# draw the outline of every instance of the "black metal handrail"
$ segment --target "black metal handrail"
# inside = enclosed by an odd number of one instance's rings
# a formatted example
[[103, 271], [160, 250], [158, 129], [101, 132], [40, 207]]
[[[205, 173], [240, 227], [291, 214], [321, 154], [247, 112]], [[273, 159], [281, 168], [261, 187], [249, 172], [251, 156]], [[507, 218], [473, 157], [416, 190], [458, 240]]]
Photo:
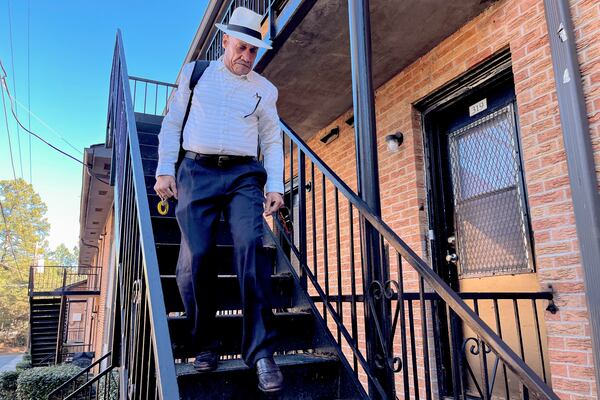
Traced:
[[115, 186], [115, 240], [117, 252], [117, 285], [121, 311], [114, 314], [120, 321], [114, 326], [120, 326], [122, 331], [114, 333], [121, 339], [121, 362], [124, 372], [122, 385], [129, 388], [131, 397], [139, 398], [158, 398], [167, 400], [179, 398], [174, 361], [167, 321], [167, 316], [162, 289], [146, 191], [135, 118], [121, 32], [117, 31], [116, 41], [110, 85], [108, 136], [113, 147], [113, 159], [111, 179]]
[[[395, 373], [407, 367], [407, 353], [423, 352], [421, 377], [416, 371], [412, 385], [404, 374], [402, 386], [407, 396], [411, 385], [415, 397], [419, 399], [419, 389], [424, 390], [426, 399], [432, 398], [431, 355], [429, 348], [433, 339], [430, 331], [437, 329], [432, 320], [445, 312], [450, 329], [450, 342], [456, 349], [460, 344], [459, 334], [468, 327], [482, 351], [477, 352], [481, 362], [481, 397], [488, 400], [491, 394], [487, 360], [491, 351], [502, 365], [512, 371], [523, 385], [522, 391], [542, 399], [558, 399], [558, 397], [524, 360], [523, 341], [521, 335], [521, 358], [480, 317], [476, 302], [473, 309], [386, 224], [372, 212], [368, 205], [351, 190], [305, 143], [285, 122], [281, 121], [281, 127], [289, 140], [285, 144], [288, 151], [289, 171], [289, 206], [293, 209], [295, 200], [298, 204], [297, 230], [289, 236], [280, 234], [299, 264], [298, 279], [312, 285], [306, 289], [319, 296], [324, 306], [321, 313], [326, 322], [330, 315], [337, 330], [338, 344], [342, 345], [342, 336], [351, 350], [356, 374], [359, 363], [380, 398], [390, 398], [377, 379], [372, 367], [391, 370]], [[357, 283], [363, 282], [364, 314], [373, 318], [377, 307], [385, 308], [393, 321], [375, 321], [380, 353], [371, 356], [375, 358], [370, 364], [359, 348], [357, 318]], [[356, 250], [354, 235], [354, 224], [361, 232], [369, 226], [377, 232], [381, 250], [374, 254], [381, 254], [380, 264], [385, 270], [382, 276], [389, 276], [390, 267], [395, 264], [397, 280], [364, 282], [365, 266], [369, 264], [363, 249]], [[342, 290], [342, 282], [350, 272], [351, 300], [351, 327], [347, 327], [343, 315], [342, 297], [330, 294], [330, 272], [327, 230], [328, 222], [327, 214], [332, 208], [335, 213], [335, 247], [332, 258], [337, 265], [337, 275], [332, 267], [333, 276], [337, 276], [337, 292]], [[411, 299], [409, 304], [405, 304], [403, 260], [414, 270], [413, 286], [418, 286], [418, 310], [413, 309]], [[344, 261], [344, 267], [351, 270], [343, 273], [341, 251], [340, 214], [340, 194], [347, 203], [348, 231], [344, 242], [349, 249]], [[456, 367], [453, 383], [462, 385], [454, 388], [455, 399], [462, 392], [467, 394], [473, 384], [460, 375], [468, 375], [461, 367], [460, 360], [451, 360]], [[398, 327], [403, 357], [393, 357], [393, 338]], [[406, 338], [421, 334], [420, 348], [408, 348]], [[420, 320], [420, 333], [412, 323], [407, 333], [405, 320]], [[438, 301], [427, 303], [430, 291], [440, 297]], [[311, 192], [312, 208], [307, 208], [306, 190]], [[317, 236], [317, 213], [322, 219], [321, 230]], [[311, 222], [312, 238], [307, 235], [307, 221]], [[320, 185], [322, 198], [317, 199], [315, 193]], [[414, 357], [412, 367], [415, 371], [419, 368]], [[355, 274], [355, 266], [362, 267], [361, 273]], [[311, 251], [313, 256], [309, 267], [308, 255]], [[315, 167], [321, 176], [316, 180]], [[319, 258], [323, 272], [317, 268]], [[331, 199], [335, 203], [332, 207], [327, 205]], [[318, 239], [322, 240], [321, 248], [317, 246]], [[433, 347], [436, 352], [440, 344], [436, 343]], [[392, 301], [397, 304], [392, 313]], [[361, 260], [355, 260], [357, 251]], [[297, 181], [297, 191], [292, 190]], [[307, 245], [311, 238], [312, 248]], [[315, 206], [320, 201], [320, 210]], [[396, 256], [389, 255], [390, 249]], [[323, 278], [319, 280], [319, 271]]]
[[95, 294], [99, 293], [101, 281], [102, 268], [98, 267], [76, 266], [30, 266], [29, 285], [29, 296], [44, 296], [66, 294]]
[[[68, 400], [74, 399], [81, 400], [82, 396], [87, 388], [87, 400], [112, 400], [111, 391], [113, 383], [115, 385], [118, 393], [118, 381], [114, 382], [115, 380], [111, 373], [114, 369], [114, 365], [111, 365], [89, 380], [82, 385], [63, 399]], [[102, 396], [99, 394], [100, 388], [104, 388]], [[99, 381], [104, 377], [104, 385]]]
[[108, 352], [94, 362], [92, 364], [81, 371], [76, 375], [72, 377], [52, 391], [47, 397], [48, 400], [52, 400], [57, 396], [63, 397], [62, 393], [67, 392], [71, 393], [75, 390], [75, 386], [82, 378], [85, 374], [85, 379], [86, 383], [89, 379], [89, 376], [92, 370], [104, 360], [111, 356], [112, 352]]

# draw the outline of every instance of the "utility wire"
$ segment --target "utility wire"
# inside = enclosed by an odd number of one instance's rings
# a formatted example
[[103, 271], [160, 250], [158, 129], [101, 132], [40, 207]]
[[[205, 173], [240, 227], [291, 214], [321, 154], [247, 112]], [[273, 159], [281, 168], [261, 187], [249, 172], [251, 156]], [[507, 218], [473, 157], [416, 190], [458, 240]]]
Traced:
[[[31, 91], [30, 68], [30, 11], [31, 7], [30, 0], [28, 0], [27, 7], [27, 70], [28, 92], [28, 109], [31, 110]], [[31, 135], [28, 135], [29, 143], [29, 183], [33, 185], [32, 176], [33, 176], [32, 169], [32, 144]], [[31, 129], [31, 112], [28, 115], [28, 129]]]
[[[12, 28], [11, 5], [11, 1], [9, 0], [7, 1], [8, 9], [9, 36], [11, 53], [12, 75], [13, 87], [16, 99], [17, 94], [16, 85], [16, 81], [15, 77], [16, 77], [14, 66], [14, 54], [13, 45]], [[23, 178], [23, 169], [21, 148], [20, 133], [19, 126], [17, 126], [18, 151], [20, 167], [20, 177]]]
[[1, 88], [2, 96], [2, 100], [4, 112], [8, 141], [8, 145], [11, 163], [13, 175], [14, 180], [17, 180], [16, 175], [13, 156], [11, 138], [9, 127], [7, 110], [6, 109], [6, 104], [4, 94], [4, 88], [3, 84]]
[[105, 184], [110, 185], [107, 181], [104, 180], [98, 175], [93, 172], [90, 165], [86, 164], [80, 160], [65, 151], [50, 143], [32, 131], [26, 128], [21, 122], [16, 114], [13, 99], [7, 85], [6, 80], [7, 75], [1, 60], [0, 61], [0, 68], [4, 75], [0, 76], [0, 80], [2, 81], [4, 89], [9, 97], [11, 108], [11, 112], [17, 123], [21, 128], [31, 135], [32, 135], [56, 151], [73, 160], [81, 164], [86, 167], [90, 175], [99, 181]]
[[57, 131], [49, 125], [42, 119], [34, 113], [26, 106], [19, 101], [15, 99], [15, 104], [24, 110], [31, 116], [46, 128], [51, 133], [57, 138], [64, 142], [65, 144], [78, 153], [82, 153], [81, 149], [77, 147], [68, 141], [61, 133]]

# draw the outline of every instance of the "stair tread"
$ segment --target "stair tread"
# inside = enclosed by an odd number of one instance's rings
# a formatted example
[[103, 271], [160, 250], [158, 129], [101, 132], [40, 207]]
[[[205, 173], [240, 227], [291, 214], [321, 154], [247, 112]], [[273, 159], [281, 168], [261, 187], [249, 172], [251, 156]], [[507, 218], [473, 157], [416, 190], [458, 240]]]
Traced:
[[[286, 312], [278, 312], [274, 313], [275, 317], [285, 318], [286, 317], [305, 317], [312, 316], [312, 313], [309, 311], [290, 311]], [[241, 313], [237, 314], [233, 314], [217, 315], [216, 317], [217, 319], [222, 318], [242, 318], [244, 314]], [[186, 320], [186, 316], [168, 316], [167, 319], [177, 321], [182, 320]]]
[[[338, 357], [333, 355], [311, 354], [296, 354], [292, 355], [275, 355], [274, 359], [277, 365], [283, 368], [294, 365], [303, 364], [336, 363], [339, 361]], [[219, 373], [223, 373], [237, 371], [245, 371], [251, 369], [240, 359], [234, 359], [232, 360], [220, 360], [218, 368], [210, 373], [214, 374]], [[176, 366], [176, 370], [177, 376], [196, 375], [200, 373], [194, 369], [192, 363], [178, 363]]]

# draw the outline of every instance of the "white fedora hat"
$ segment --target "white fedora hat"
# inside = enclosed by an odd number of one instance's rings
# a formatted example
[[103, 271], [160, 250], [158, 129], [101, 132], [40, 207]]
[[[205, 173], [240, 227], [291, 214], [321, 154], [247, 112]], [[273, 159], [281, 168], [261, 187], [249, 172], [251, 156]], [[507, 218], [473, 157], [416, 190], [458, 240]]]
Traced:
[[247, 43], [261, 48], [272, 49], [272, 47], [266, 42], [262, 40], [262, 35], [260, 31], [260, 27], [262, 16], [247, 8], [243, 7], [237, 7], [232, 14], [227, 25], [221, 24], [215, 24], [216, 27], [225, 33], [231, 36], [241, 40]]

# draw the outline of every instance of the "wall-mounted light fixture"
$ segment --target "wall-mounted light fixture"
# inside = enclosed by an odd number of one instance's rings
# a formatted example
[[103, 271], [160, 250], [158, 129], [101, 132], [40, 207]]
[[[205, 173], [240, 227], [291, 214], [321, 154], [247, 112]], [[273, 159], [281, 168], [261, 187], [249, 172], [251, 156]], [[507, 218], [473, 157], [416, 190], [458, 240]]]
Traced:
[[320, 141], [324, 143], [324, 144], [328, 144], [339, 137], [339, 127], [336, 127], [332, 129], [327, 134], [320, 138]]
[[395, 153], [399, 151], [399, 147], [403, 142], [403, 135], [400, 131], [396, 133], [391, 135], [387, 135], [385, 138], [387, 145], [387, 147], [390, 152]]

